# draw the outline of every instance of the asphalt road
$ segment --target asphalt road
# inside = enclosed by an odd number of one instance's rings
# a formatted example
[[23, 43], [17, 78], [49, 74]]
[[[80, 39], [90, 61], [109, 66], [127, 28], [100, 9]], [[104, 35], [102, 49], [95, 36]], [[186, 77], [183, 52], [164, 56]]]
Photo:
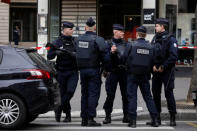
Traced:
[[[61, 130], [70, 131], [83, 130], [94, 131], [103, 130], [101, 131], [122, 130], [126, 131], [133, 130], [138, 130], [142, 131], [153, 130], [158, 131], [162, 130], [167, 131], [197, 131], [197, 122], [195, 121], [178, 121], [176, 127], [171, 127], [168, 125], [168, 121], [162, 121], [162, 126], [158, 127], [152, 127], [145, 125], [146, 121], [137, 121], [137, 128], [133, 128], [127, 127], [127, 124], [124, 124], [120, 121], [112, 121], [112, 123], [108, 125], [103, 125], [100, 127], [81, 127], [80, 124], [80, 120], [82, 120], [78, 118], [74, 118], [72, 123], [62, 123], [64, 122], [59, 123], [55, 122], [55, 120], [51, 118], [52, 119], [48, 119], [38, 119], [35, 121], [29, 124], [26, 128], [20, 130], [31, 130], [40, 131], [45, 130], [56, 131]], [[103, 119], [97, 119], [98, 122], [102, 122]]]

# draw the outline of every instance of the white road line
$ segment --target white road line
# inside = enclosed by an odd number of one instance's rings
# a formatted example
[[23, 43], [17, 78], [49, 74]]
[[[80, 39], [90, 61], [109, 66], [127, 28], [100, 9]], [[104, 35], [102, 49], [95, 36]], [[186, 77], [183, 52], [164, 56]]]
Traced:
[[163, 129], [174, 130], [174, 128], [172, 127], [138, 127], [134, 128], [126, 127], [116, 127], [112, 126], [102, 127], [104, 126], [98, 127], [80, 127], [82, 126], [76, 127], [72, 126], [66, 127], [68, 126], [63, 127], [59, 126], [60, 127], [47, 127], [35, 128], [32, 129], [36, 130], [40, 130], [44, 129], [45, 130], [55, 130], [62, 129], [60, 130], [65, 129], [80, 130], [132, 130], [130, 129], [139, 130], [143, 130], [141, 129], [150, 130], [156, 130]]
[[[55, 115], [53, 111], [50, 111], [50, 112], [43, 114], [39, 115], [39, 117], [54, 117]], [[123, 110], [121, 109], [113, 109], [112, 116], [118, 114], [122, 114], [123, 112]], [[71, 114], [72, 117], [80, 117], [80, 115], [81, 111], [72, 111]], [[103, 110], [97, 110], [97, 114], [98, 118], [100, 116], [105, 116], [105, 111]], [[143, 107], [137, 107], [137, 112], [142, 112], [143, 111]]]

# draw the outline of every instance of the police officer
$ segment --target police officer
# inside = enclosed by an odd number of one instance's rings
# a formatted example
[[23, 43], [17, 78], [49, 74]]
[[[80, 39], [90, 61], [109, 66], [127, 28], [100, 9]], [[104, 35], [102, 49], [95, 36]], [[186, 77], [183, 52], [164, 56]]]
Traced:
[[95, 31], [96, 29], [95, 21], [91, 17], [87, 20], [85, 28], [86, 32], [86, 33], [80, 36], [79, 37], [77, 41], [77, 54], [76, 52], [77, 57], [77, 61], [78, 67], [80, 71], [81, 87], [81, 94], [82, 92], [81, 101], [81, 113], [82, 121], [81, 125], [84, 126], [101, 126], [101, 124], [96, 122], [93, 117], [96, 117], [96, 109], [100, 95], [101, 85], [101, 79], [100, 64], [101, 62], [106, 65], [109, 65], [105, 63], [109, 63], [110, 59], [107, 46], [103, 38], [96, 35]]
[[134, 128], [136, 127], [136, 121], [137, 113], [136, 114], [137, 107], [137, 89], [139, 85], [144, 100], [145, 100], [148, 110], [150, 113], [152, 120], [151, 126], [157, 127], [160, 125], [159, 124], [157, 120], [158, 115], [156, 107], [151, 94], [150, 87], [149, 78], [150, 80], [150, 73], [152, 68], [153, 56], [153, 49], [150, 43], [149, 42], [145, 40], [146, 34], [146, 28], [143, 26], [141, 26], [136, 29], [136, 34], [137, 40], [131, 45], [129, 45], [127, 53], [126, 53], [128, 57], [127, 60], [128, 69], [127, 84], [128, 104], [128, 110], [129, 118], [130, 122], [129, 122], [128, 126]]
[[111, 123], [111, 115], [113, 107], [113, 104], [117, 87], [118, 82], [120, 86], [121, 96], [122, 94], [123, 112], [124, 116], [122, 121], [125, 123], [129, 122], [128, 121], [128, 114], [127, 109], [128, 111], [128, 106], [126, 83], [126, 67], [125, 63], [126, 63], [124, 54], [126, 49], [127, 42], [123, 40], [124, 36], [124, 28], [122, 25], [118, 24], [114, 24], [113, 27], [113, 33], [114, 35], [111, 41], [108, 42], [109, 47], [111, 50], [111, 69], [106, 79], [106, 85], [105, 83], [107, 96], [103, 107], [105, 111], [106, 115], [105, 119], [102, 124], [106, 124]]
[[54, 59], [57, 55], [56, 63], [57, 75], [57, 79], [59, 83], [61, 98], [61, 106], [56, 109], [55, 112], [55, 117], [57, 122], [60, 122], [61, 114], [63, 110], [66, 115], [66, 116], [63, 122], [71, 122], [71, 108], [70, 101], [73, 96], [77, 86], [78, 78], [78, 73], [76, 59], [75, 52], [76, 54], [76, 42], [75, 44], [74, 39], [72, 36], [74, 24], [70, 22], [64, 22], [63, 25], [63, 33], [58, 39], [53, 42], [49, 51], [47, 57], [49, 60]]
[[18, 46], [20, 38], [20, 30], [18, 26], [16, 26], [13, 32], [13, 39], [15, 43], [16, 46]]
[[[154, 101], [156, 105], [159, 114], [160, 112], [161, 114], [161, 93], [162, 83], [164, 83], [164, 87], [165, 95], [167, 102], [168, 109], [170, 114], [170, 126], [176, 126], [175, 118], [176, 112], [176, 104], [173, 92], [174, 87], [175, 73], [175, 64], [177, 60], [178, 56], [177, 51], [177, 40], [171, 35], [167, 32], [168, 27], [169, 23], [167, 19], [163, 18], [160, 18], [156, 20], [156, 27], [155, 25], [156, 34], [151, 42], [155, 49], [155, 54], [153, 70], [152, 86], [152, 90]], [[161, 125], [161, 123], [160, 114], [159, 116], [159, 121]], [[151, 123], [146, 123], [149, 124]]]

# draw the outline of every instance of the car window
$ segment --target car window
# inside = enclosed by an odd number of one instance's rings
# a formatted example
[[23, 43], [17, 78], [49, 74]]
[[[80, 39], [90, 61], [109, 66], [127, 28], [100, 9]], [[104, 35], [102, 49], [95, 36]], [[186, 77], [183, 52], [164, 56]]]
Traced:
[[32, 64], [31, 64], [26, 60], [22, 57], [21, 56], [15, 49], [16, 48], [6, 48], [2, 49], [3, 51], [3, 57], [1, 65], [0, 63], [1, 68], [11, 69], [22, 68], [31, 68], [33, 67]]
[[51, 71], [54, 71], [54, 69], [49, 63], [49, 62], [36, 52], [34, 51], [32, 52], [27, 52], [29, 57], [30, 57], [33, 62], [40, 68]]
[[3, 52], [0, 48], [0, 64], [1, 64], [3, 57]]

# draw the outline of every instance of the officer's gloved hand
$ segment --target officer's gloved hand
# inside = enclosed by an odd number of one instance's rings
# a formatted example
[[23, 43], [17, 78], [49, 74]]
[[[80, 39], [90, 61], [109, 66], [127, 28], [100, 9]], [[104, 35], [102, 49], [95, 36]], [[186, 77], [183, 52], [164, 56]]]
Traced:
[[56, 50], [56, 55], [58, 55], [59, 56], [64, 54], [62, 51], [58, 50]]
[[105, 79], [109, 74], [109, 72], [103, 71], [103, 73], [102, 74]]

